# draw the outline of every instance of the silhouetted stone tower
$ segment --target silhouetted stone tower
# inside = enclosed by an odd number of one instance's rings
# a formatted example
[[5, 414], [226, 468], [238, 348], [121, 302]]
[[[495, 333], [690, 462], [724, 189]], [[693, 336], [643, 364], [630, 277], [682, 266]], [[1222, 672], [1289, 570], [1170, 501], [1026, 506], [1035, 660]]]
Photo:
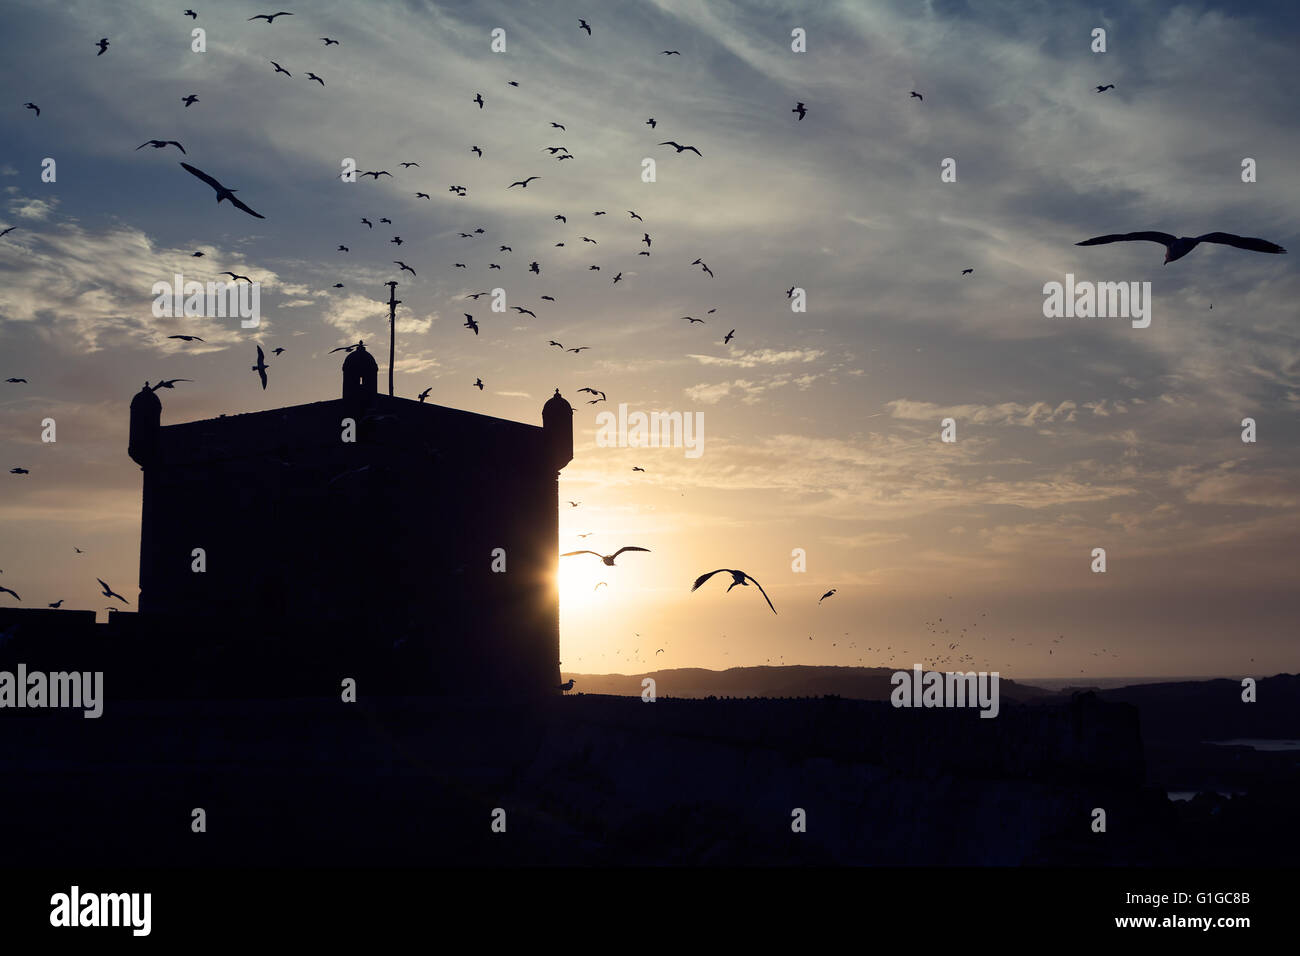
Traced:
[[[341, 395], [330, 400], [162, 427], [161, 401], [147, 388], [132, 399], [129, 454], [144, 469], [139, 604], [141, 626], [181, 649], [172, 666], [258, 677], [271, 693], [333, 693], [343, 675], [357, 678], [359, 691], [517, 697], [559, 694], [558, 567], [558, 473], [573, 457], [572, 408], [557, 392], [543, 407], [541, 427], [381, 394], [375, 358], [360, 343], [343, 359]], [[207, 566], [196, 572], [194, 549], [202, 549]]]
[[368, 407], [377, 392], [378, 365], [375, 359], [365, 348], [362, 340], [345, 358], [342, 366], [343, 380], [342, 397], [345, 402], [352, 404], [360, 409]]
[[140, 590], [137, 607], [146, 605], [145, 582], [153, 578], [153, 554], [144, 544], [152, 538], [155, 525], [156, 496], [151, 493], [152, 466], [158, 458], [161, 429], [161, 401], [147, 383], [133, 398], [130, 404], [130, 422], [128, 454], [144, 471], [141, 517], [141, 543], [139, 576]]

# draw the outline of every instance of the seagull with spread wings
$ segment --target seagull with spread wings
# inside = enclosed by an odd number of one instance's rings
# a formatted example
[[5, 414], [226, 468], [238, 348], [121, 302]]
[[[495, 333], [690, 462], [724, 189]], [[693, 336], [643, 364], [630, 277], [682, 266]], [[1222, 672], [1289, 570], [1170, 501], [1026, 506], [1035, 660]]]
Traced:
[[216, 191], [217, 201], [219, 203], [224, 200], [229, 200], [233, 206], [259, 219], [264, 219], [265, 217], [251, 209], [234, 195], [237, 190], [228, 188], [212, 177], [187, 163], [183, 162], [179, 164], [193, 175], [206, 183]]
[[99, 584], [100, 584], [103, 590], [103, 596], [110, 597], [115, 597], [122, 601], [125, 604], [130, 604], [125, 598], [113, 591], [109, 585], [101, 579], [96, 578]]
[[267, 378], [266, 371], [269, 367], [264, 361], [264, 352], [261, 346], [257, 344], [257, 364], [250, 369], [256, 371], [259, 375], [263, 391], [267, 386]]
[[1262, 239], [1219, 232], [1214, 232], [1195, 237], [1178, 237], [1162, 232], [1147, 231], [1122, 234], [1112, 234], [1096, 237], [1076, 243], [1080, 247], [1124, 241], [1155, 241], [1166, 247], [1164, 263], [1168, 264], [1185, 256], [1202, 242], [1222, 244], [1257, 252], [1279, 254], [1287, 252], [1284, 248], [1276, 244]]
[[775, 615], [777, 613], [769, 598], [757, 580], [742, 570], [728, 569], [718, 569], [698, 576], [692, 587], [692, 592], [698, 589], [714, 575], [721, 573], [727, 573], [733, 576], [733, 583], [727, 588], [728, 592], [737, 585], [747, 586], [751, 581], [760, 591]]
[[659, 144], [660, 145], [669, 145], [674, 147], [679, 154], [687, 150], [693, 151], [697, 153], [697, 155], [702, 156], [702, 154], [696, 147], [688, 145], [684, 146], [674, 141], [666, 141]]
[[175, 145], [184, 155], [186, 152], [184, 148], [178, 141], [170, 140], [166, 141], [155, 139], [146, 141], [136, 148], [137, 151], [146, 146], [151, 146], [156, 149], [162, 149], [169, 145]]
[[632, 546], [622, 547], [611, 555], [602, 555], [597, 552], [586, 550], [575, 551], [562, 554], [561, 557], [572, 556], [584, 554], [591, 554], [601, 558], [604, 564], [611, 567], [615, 566], [615, 559], [624, 552], [629, 551], [649, 552], [650, 549]]

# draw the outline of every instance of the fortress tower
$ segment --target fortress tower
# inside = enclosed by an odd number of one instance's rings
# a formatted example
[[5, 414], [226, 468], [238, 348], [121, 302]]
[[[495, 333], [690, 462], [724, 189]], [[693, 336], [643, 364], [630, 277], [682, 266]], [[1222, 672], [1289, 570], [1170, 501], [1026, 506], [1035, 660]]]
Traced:
[[541, 427], [379, 394], [377, 362], [361, 344], [344, 358], [342, 392], [338, 399], [164, 426], [161, 400], [148, 386], [132, 399], [129, 454], [143, 469], [139, 611], [141, 628], [196, 643], [206, 656], [298, 689], [337, 692], [342, 677], [356, 677], [359, 690], [467, 695], [558, 693], [558, 473], [572, 458], [572, 408], [557, 392], [543, 407]]

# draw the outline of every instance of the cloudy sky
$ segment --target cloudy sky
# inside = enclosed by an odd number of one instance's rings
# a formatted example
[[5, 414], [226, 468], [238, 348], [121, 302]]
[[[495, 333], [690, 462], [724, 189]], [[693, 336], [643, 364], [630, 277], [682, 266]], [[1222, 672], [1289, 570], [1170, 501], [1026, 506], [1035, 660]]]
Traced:
[[[273, 24], [245, 19], [279, 7], [171, 3], [9, 2], [0, 39], [0, 227], [17, 227], [0, 240], [0, 375], [29, 381], [0, 387], [0, 580], [31, 606], [101, 607], [95, 576], [135, 596], [141, 473], [126, 456], [128, 400], [146, 379], [194, 378], [162, 394], [165, 424], [336, 397], [340, 344], [373, 339], [386, 369], [385, 281], [400, 279], [396, 394], [530, 423], [556, 386], [575, 404], [575, 459], [562, 478], [561, 548], [646, 546], [611, 569], [586, 556], [561, 562], [563, 669], [634, 672], [648, 666], [961, 663], [1014, 676], [1246, 675], [1297, 669], [1300, 359], [1296, 278], [1297, 8], [1286, 4], [800, 2], [296, 2]], [[260, 329], [221, 319], [154, 319], [150, 287], [177, 274], [204, 282], [226, 269], [256, 278], [262, 288]], [[606, 391], [610, 406], [704, 415], [704, 451], [599, 447], [584, 386]], [[1071, 273], [1079, 280], [1151, 282], [1152, 320], [1044, 318], [1042, 287]], [[1088, 236], [1136, 230], [1261, 236], [1294, 251], [1279, 257], [1208, 244], [1167, 267], [1154, 243], [1074, 246]], [[764, 584], [779, 614], [752, 588], [688, 590], [698, 572], [740, 566]], [[233, 187], [264, 221], [235, 210], [176, 164], [183, 158]], [[251, 372], [254, 343], [282, 348], [264, 392]], [[344, 185], [337, 176], [346, 157], [394, 176]], [[499, 287], [535, 319], [462, 297]], [[135, 147], [151, 138], [180, 140], [188, 153]], [[806, 290], [807, 312], [792, 312], [789, 287]], [[1241, 442], [1244, 417], [1258, 421], [1258, 442]], [[57, 420], [57, 443], [40, 441], [45, 417]], [[957, 442], [939, 441], [943, 418], [955, 419]], [[207, 52], [191, 51], [193, 28], [206, 29]], [[1241, 182], [1244, 158], [1256, 160], [1257, 183]], [[1107, 53], [1091, 52], [1096, 27], [1106, 29]], [[702, 156], [655, 144], [666, 139], [697, 146]], [[1090, 570], [1097, 547], [1106, 549], [1107, 573]], [[795, 28], [806, 30], [807, 52], [790, 50]], [[56, 160], [57, 181], [41, 181], [44, 158]]]

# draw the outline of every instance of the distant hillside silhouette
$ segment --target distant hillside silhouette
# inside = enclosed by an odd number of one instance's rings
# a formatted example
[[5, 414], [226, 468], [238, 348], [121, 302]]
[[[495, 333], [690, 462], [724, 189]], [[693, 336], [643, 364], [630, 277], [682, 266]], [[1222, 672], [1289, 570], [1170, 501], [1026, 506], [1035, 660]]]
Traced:
[[1173, 683], [1146, 684], [1102, 691], [1097, 695], [1103, 700], [1137, 706], [1142, 714], [1143, 735], [1149, 740], [1223, 740], [1237, 738], [1300, 738], [1300, 675], [1281, 674], [1257, 679], [1257, 702], [1246, 704], [1241, 699], [1241, 681], [1224, 679]]
[[[641, 682], [644, 677], [655, 678], [657, 696], [696, 698], [709, 697], [816, 697], [834, 695], [850, 699], [887, 700], [893, 688], [890, 679], [897, 669], [856, 667], [791, 665], [787, 666], [734, 667], [721, 671], [698, 668], [663, 669], [636, 674], [588, 674], [564, 671], [562, 677], [575, 679], [574, 692], [638, 697], [642, 691]], [[1024, 701], [1054, 698], [1053, 692], [1007, 680], [999, 680], [999, 694], [1005, 700]]]

